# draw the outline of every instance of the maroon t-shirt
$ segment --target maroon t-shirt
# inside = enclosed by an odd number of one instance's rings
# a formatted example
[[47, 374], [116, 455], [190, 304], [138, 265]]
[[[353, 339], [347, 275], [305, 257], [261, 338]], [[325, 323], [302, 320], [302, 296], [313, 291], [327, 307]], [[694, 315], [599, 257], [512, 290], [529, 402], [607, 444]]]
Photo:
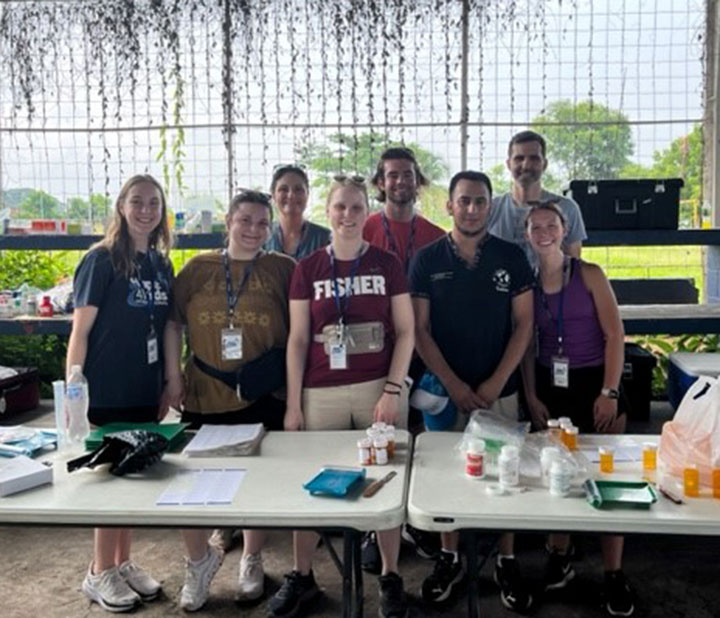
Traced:
[[330, 255], [327, 248], [319, 249], [299, 262], [294, 272], [290, 289], [290, 300], [310, 300], [311, 328], [311, 342], [309, 347], [303, 384], [307, 387], [335, 386], [369, 381], [387, 376], [391, 360], [395, 336], [392, 318], [391, 297], [408, 292], [408, 284], [400, 262], [394, 255], [371, 245], [361, 258], [351, 282], [350, 277], [355, 260], [335, 260], [336, 266], [340, 305], [344, 309], [346, 298], [345, 290], [350, 286], [351, 290], [344, 323], [383, 322], [385, 337], [384, 348], [381, 352], [347, 355], [347, 370], [330, 370], [329, 359], [322, 343], [314, 341], [314, 335], [321, 334], [324, 327], [330, 324], [337, 324], [340, 316], [335, 302]]
[[406, 270], [415, 254], [422, 248], [446, 234], [444, 230], [417, 213], [412, 221], [396, 221], [388, 219], [389, 236], [383, 224], [382, 212], [376, 212], [369, 216], [363, 228], [363, 238], [375, 246], [397, 255]]

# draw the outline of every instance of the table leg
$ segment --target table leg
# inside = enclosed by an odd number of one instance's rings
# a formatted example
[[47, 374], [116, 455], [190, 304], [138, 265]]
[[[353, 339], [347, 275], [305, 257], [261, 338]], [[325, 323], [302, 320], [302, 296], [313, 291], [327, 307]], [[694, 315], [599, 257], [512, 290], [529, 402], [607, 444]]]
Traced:
[[352, 613], [353, 597], [352, 599], [353, 588], [354, 546], [354, 530], [346, 529], [343, 534], [342, 588], [342, 614], [343, 618], [351, 618]]
[[362, 535], [353, 530], [353, 571], [355, 579], [355, 618], [361, 618], [364, 614], [364, 599], [363, 576], [361, 557], [361, 543]]
[[468, 614], [469, 618], [479, 618], [479, 598], [478, 583], [479, 579], [477, 545], [477, 535], [475, 530], [462, 530], [462, 534], [464, 542], [467, 568], [468, 584], [467, 594], [468, 596]]

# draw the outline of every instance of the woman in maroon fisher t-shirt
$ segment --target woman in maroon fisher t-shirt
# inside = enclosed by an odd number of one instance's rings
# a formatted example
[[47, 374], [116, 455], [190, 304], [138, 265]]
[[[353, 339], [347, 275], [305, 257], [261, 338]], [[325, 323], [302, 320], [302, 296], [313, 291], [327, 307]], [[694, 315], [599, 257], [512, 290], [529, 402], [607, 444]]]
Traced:
[[[285, 418], [285, 430], [327, 430], [364, 429], [377, 420], [401, 427], [406, 426], [408, 388], [405, 381], [414, 344], [413, 312], [403, 267], [395, 256], [364, 241], [361, 233], [369, 211], [367, 192], [363, 179], [358, 177], [336, 177], [328, 195], [327, 213], [332, 231], [332, 243], [300, 261], [293, 276], [290, 293], [290, 331], [287, 350], [287, 408]], [[314, 532], [302, 531], [294, 535], [294, 568], [269, 604], [270, 611], [277, 616], [292, 615], [303, 604], [313, 599], [319, 592], [312, 573], [312, 557], [318, 540]], [[379, 579], [382, 616], [406, 616], [407, 604], [397, 566], [400, 544], [400, 528], [377, 532], [384, 569]]]

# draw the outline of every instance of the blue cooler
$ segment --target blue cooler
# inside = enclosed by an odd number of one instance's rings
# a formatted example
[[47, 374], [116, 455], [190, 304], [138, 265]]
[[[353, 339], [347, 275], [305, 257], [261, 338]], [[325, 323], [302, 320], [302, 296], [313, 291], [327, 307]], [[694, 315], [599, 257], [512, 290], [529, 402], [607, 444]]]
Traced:
[[668, 386], [668, 399], [674, 410], [676, 410], [688, 389], [701, 375], [716, 378], [720, 375], [720, 353], [706, 353], [674, 352], [669, 355]]

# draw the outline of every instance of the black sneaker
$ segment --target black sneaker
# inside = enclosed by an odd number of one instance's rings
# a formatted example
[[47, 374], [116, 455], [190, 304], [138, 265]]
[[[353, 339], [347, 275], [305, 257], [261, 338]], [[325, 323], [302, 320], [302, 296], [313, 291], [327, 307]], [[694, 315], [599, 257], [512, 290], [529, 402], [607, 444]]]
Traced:
[[363, 536], [361, 544], [361, 564], [364, 571], [378, 576], [382, 570], [382, 561], [375, 532], [366, 532]]
[[303, 575], [294, 569], [291, 573], [285, 575], [285, 580], [281, 587], [270, 599], [268, 603], [268, 608], [272, 616], [284, 617], [294, 617], [302, 606], [312, 601], [319, 595], [320, 591], [316, 584], [312, 571], [307, 575]]
[[495, 568], [494, 579], [496, 583], [500, 588], [500, 596], [502, 602], [508, 609], [519, 612], [525, 612], [532, 606], [532, 597], [529, 591], [526, 583], [521, 576], [517, 560], [513, 559], [501, 559]]
[[461, 560], [457, 559], [454, 563], [454, 557], [452, 553], [441, 551], [436, 561], [432, 573], [422, 582], [421, 593], [422, 599], [427, 603], [440, 603], [447, 600], [452, 594], [454, 589], [464, 578], [464, 571]]
[[441, 547], [439, 533], [426, 532], [415, 528], [406, 523], [402, 528], [401, 535], [401, 540], [414, 547], [418, 556], [425, 559], [437, 559]]
[[378, 578], [380, 598], [378, 613], [379, 618], [406, 618], [408, 615], [408, 605], [406, 596], [403, 587], [403, 579], [396, 573], [389, 573]]
[[605, 601], [605, 608], [609, 615], [614, 616], [632, 616], [634, 612], [634, 595], [621, 570], [605, 573], [604, 591]]
[[544, 583], [546, 591], [558, 590], [566, 587], [569, 582], [574, 578], [576, 574], [573, 568], [568, 555], [561, 555], [556, 550], [552, 550], [549, 555], [545, 570]]

